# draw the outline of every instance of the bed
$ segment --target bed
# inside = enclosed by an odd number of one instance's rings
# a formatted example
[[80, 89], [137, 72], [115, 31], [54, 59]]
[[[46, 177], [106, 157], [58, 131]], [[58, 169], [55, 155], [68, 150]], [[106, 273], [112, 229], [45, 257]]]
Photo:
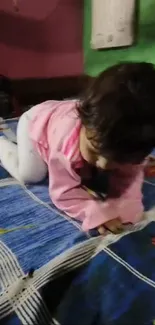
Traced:
[[[108, 234], [104, 237], [99, 236], [95, 233], [84, 233], [79, 223], [57, 210], [53, 205], [48, 194], [48, 179], [41, 184], [33, 186], [23, 186], [9, 176], [5, 170], [0, 166], [0, 324], [11, 325], [55, 324], [68, 325], [105, 325], [109, 324], [122, 325], [134, 323], [151, 325], [155, 324], [155, 226], [154, 217], [155, 213], [153, 209], [155, 198], [155, 179], [151, 178], [145, 180], [143, 189], [146, 214], [145, 219], [139, 224], [129, 228], [121, 235]], [[4, 135], [13, 141], [16, 141], [16, 133], [17, 119], [1, 120], [0, 129], [0, 135]]]

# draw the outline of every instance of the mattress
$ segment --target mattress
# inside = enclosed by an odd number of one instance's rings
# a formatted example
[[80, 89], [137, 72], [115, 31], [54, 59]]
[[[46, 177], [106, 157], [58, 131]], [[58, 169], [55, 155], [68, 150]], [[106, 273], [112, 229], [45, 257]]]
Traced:
[[[39, 185], [23, 186], [14, 179], [0, 166], [0, 324], [11, 325], [28, 324], [95, 325], [111, 324], [120, 325], [135, 323], [140, 324], [153, 324], [155, 320], [155, 231], [155, 213], [153, 209], [155, 202], [155, 178], [145, 179], [143, 189], [146, 214], [144, 220], [138, 224], [127, 228], [123, 234], [119, 235], [108, 234], [104, 237], [98, 236], [95, 232], [87, 233], [83, 232], [80, 224], [55, 208], [48, 195], [48, 179]], [[16, 141], [16, 135], [17, 119], [1, 120], [0, 129], [0, 135], [4, 135], [12, 141]]]

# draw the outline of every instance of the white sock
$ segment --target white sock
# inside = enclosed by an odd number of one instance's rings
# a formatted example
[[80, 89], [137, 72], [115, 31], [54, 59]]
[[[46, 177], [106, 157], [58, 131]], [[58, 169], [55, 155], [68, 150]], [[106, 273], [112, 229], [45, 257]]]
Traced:
[[3, 167], [8, 171], [10, 175], [20, 181], [20, 179], [18, 169], [18, 154], [17, 145], [13, 143], [7, 139], [3, 136], [0, 136], [0, 160]]

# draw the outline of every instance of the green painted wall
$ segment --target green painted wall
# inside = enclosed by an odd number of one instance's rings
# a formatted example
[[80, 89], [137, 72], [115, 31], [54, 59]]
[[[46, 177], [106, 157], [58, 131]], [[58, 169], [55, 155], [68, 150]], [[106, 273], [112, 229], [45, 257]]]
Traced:
[[136, 45], [127, 49], [115, 50], [98, 51], [90, 49], [91, 29], [91, 0], [85, 0], [84, 5], [84, 63], [85, 73], [91, 76], [95, 76], [96, 75], [107, 67], [121, 61], [145, 61], [155, 63], [155, 0], [140, 0], [140, 13], [139, 32], [139, 36], [138, 41]]

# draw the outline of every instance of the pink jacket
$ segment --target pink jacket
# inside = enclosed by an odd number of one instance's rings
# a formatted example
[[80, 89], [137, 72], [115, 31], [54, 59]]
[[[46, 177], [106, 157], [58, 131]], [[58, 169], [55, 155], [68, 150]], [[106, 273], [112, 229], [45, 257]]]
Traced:
[[[69, 100], [67, 101], [48, 101], [39, 105], [37, 112], [34, 118], [31, 122], [30, 129], [30, 136], [44, 161], [47, 163], [49, 172], [49, 193], [52, 200], [56, 207], [63, 211], [71, 217], [81, 221], [83, 230], [95, 228], [109, 220], [118, 217], [125, 223], [130, 222], [135, 223], [141, 218], [143, 210], [141, 189], [143, 180], [143, 165], [134, 166], [130, 165], [124, 167], [120, 166], [120, 170], [112, 172], [109, 181], [109, 193], [108, 198], [104, 201], [96, 199], [86, 192], [81, 186], [81, 178], [76, 172], [77, 169], [82, 168], [83, 162], [79, 149], [79, 136], [81, 124], [76, 112], [76, 100]], [[117, 197], [114, 195], [117, 193]]]

